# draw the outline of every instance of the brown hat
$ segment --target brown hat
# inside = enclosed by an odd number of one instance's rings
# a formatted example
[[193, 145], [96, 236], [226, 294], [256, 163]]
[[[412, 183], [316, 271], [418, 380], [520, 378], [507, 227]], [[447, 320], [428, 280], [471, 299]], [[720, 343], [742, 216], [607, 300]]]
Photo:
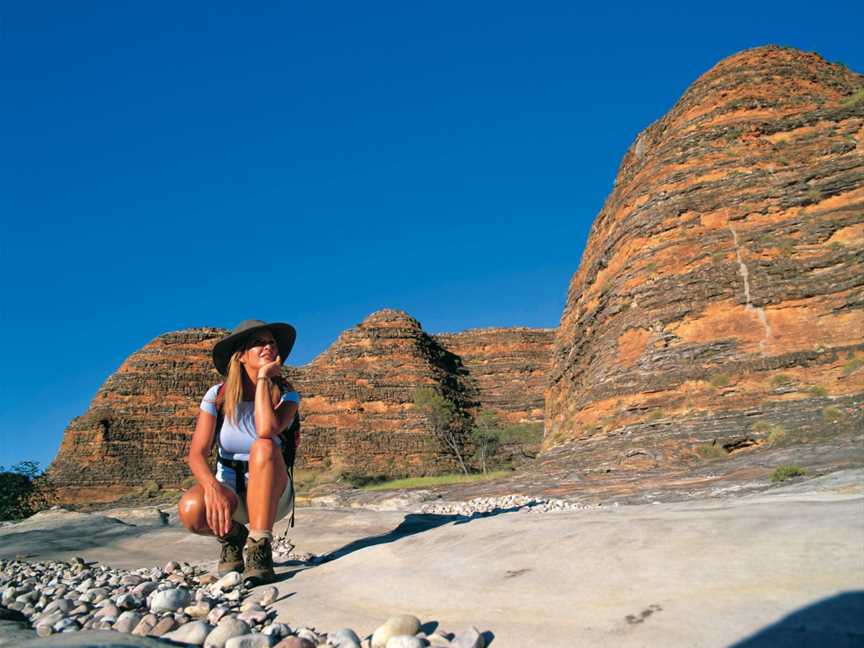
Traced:
[[294, 327], [285, 323], [268, 323], [258, 320], [245, 320], [234, 328], [231, 334], [217, 342], [213, 349], [213, 363], [221, 375], [227, 375], [228, 367], [231, 357], [247, 340], [263, 330], [269, 330], [276, 340], [279, 351], [279, 355], [283, 364], [293, 348], [296, 337], [296, 331]]

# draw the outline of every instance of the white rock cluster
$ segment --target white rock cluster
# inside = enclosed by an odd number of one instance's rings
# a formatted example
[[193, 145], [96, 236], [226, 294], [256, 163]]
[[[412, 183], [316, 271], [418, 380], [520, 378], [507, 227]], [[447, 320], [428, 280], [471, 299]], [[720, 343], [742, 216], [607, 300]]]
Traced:
[[428, 514], [455, 515], [468, 517], [493, 515], [499, 513], [515, 511], [538, 512], [563, 511], [577, 511], [594, 509], [598, 506], [570, 502], [560, 499], [536, 498], [514, 494], [497, 497], [479, 497], [466, 502], [436, 502], [424, 504], [420, 508], [420, 513]]
[[[272, 606], [278, 597], [278, 589], [273, 585], [251, 593], [244, 588], [241, 575], [235, 571], [217, 578], [190, 564], [171, 561], [164, 566], [125, 571], [76, 558], [69, 562], [33, 562], [0, 560], [0, 606], [23, 613], [39, 636], [90, 630], [108, 630], [167, 640], [179, 644], [217, 648], [410, 648], [431, 646], [445, 648], [485, 648], [485, 637], [474, 627], [456, 635], [439, 631], [426, 635], [416, 617], [405, 615], [390, 618], [370, 636], [362, 640], [350, 627], [324, 634], [311, 627], [292, 627], [279, 620]], [[282, 547], [286, 554], [297, 556], [289, 549], [285, 541]]]

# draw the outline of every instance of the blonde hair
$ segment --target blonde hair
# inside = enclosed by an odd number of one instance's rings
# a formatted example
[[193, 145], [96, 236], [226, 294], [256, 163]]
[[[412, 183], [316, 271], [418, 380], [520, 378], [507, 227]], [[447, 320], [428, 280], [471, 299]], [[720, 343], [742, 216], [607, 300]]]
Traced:
[[[245, 351], [239, 350], [233, 353], [229, 362], [228, 373], [223, 392], [223, 400], [221, 404], [224, 417], [236, 424], [238, 406], [243, 396], [243, 380], [244, 368], [240, 359]], [[275, 409], [281, 399], [283, 382], [280, 376], [272, 380], [271, 391], [271, 400]]]

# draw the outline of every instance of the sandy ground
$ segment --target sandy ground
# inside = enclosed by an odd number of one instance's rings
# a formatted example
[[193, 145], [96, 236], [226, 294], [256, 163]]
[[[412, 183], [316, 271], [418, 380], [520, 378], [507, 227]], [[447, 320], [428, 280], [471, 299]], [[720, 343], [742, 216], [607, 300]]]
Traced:
[[[524, 646], [715, 646], [820, 645], [864, 645], [864, 470], [849, 470], [749, 495], [647, 505], [609, 506], [580, 511], [540, 513], [520, 511], [470, 519], [412, 514], [405, 511], [299, 509], [296, 528], [289, 533], [300, 551], [334, 555], [334, 559], [314, 567], [279, 566], [280, 619], [292, 626], [307, 625], [330, 631], [348, 626], [364, 637], [394, 613], [412, 613], [430, 628], [456, 632], [475, 624], [497, 648]], [[215, 565], [217, 546], [213, 539], [193, 536], [171, 524], [163, 527], [154, 511], [116, 512], [125, 522], [101, 514], [47, 513], [0, 530], [0, 558], [65, 559], [76, 555], [124, 568], [150, 566], [174, 559]]]

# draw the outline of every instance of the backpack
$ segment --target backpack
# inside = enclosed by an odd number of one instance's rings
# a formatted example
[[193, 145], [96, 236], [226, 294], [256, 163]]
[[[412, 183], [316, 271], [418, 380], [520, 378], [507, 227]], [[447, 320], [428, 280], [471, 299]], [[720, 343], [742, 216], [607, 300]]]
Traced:
[[[295, 494], [293, 472], [296, 455], [296, 447], [295, 440], [300, 430], [299, 408], [290, 426], [282, 431], [280, 435], [282, 456], [285, 464], [291, 489], [291, 500], [290, 504], [291, 512], [289, 519], [289, 527], [293, 529], [295, 520]], [[217, 417], [213, 439], [211, 445], [211, 449], [218, 444], [219, 435], [224, 421], [223, 409], [225, 384], [221, 383], [218, 388], [216, 398]], [[282, 392], [286, 385], [281, 381], [276, 381]], [[238, 478], [245, 480], [245, 470], [242, 474], [238, 473]], [[218, 450], [217, 451], [217, 462], [219, 461]]]

